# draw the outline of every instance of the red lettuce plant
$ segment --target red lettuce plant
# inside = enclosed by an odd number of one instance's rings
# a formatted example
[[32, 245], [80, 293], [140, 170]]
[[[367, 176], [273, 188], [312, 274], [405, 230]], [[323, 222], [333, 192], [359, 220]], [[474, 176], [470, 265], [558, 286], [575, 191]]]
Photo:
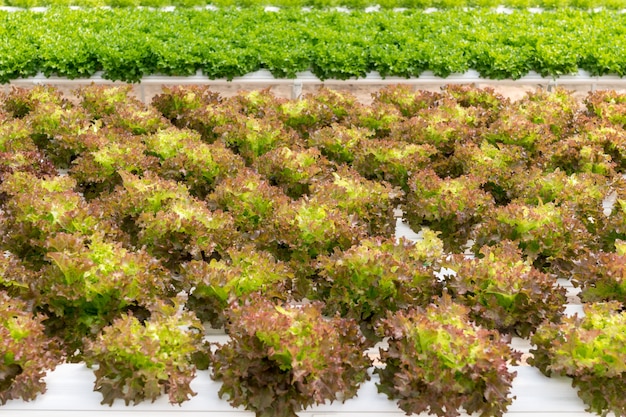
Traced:
[[164, 88], [162, 94], [154, 97], [151, 104], [157, 109], [178, 128], [191, 129], [197, 131], [204, 142], [213, 143], [219, 136], [218, 132], [214, 132], [214, 128], [232, 122], [239, 113], [230, 106], [226, 106], [219, 94], [211, 91], [205, 86], [186, 86], [178, 87]]
[[[336, 250], [346, 250], [366, 236], [365, 226], [358, 222], [354, 222], [354, 217], [348, 214], [343, 210], [330, 204], [301, 199], [289, 205], [280, 205], [275, 212], [270, 225], [275, 240], [277, 257], [289, 259], [305, 271], [313, 266], [309, 263], [321, 255], [329, 254]], [[281, 253], [280, 248], [285, 249], [286, 255]]]
[[590, 92], [584, 100], [588, 115], [590, 116], [623, 128], [626, 127], [626, 119], [624, 115], [626, 107], [626, 95], [614, 90], [599, 90]]
[[133, 244], [143, 246], [153, 255], [159, 257], [169, 266], [175, 269], [180, 262], [195, 259], [207, 259], [218, 254], [239, 241], [232, 216], [219, 210], [210, 210], [206, 203], [191, 196], [184, 185], [173, 181], [163, 179], [149, 172], [141, 178], [127, 172], [119, 171], [123, 182], [112, 193], [103, 195], [97, 200], [104, 212], [118, 223], [131, 235]]
[[491, 195], [481, 189], [482, 179], [471, 175], [467, 175], [456, 178], [441, 179], [432, 169], [425, 169], [414, 173], [409, 179], [409, 188], [403, 208], [405, 218], [413, 230], [419, 230], [423, 225], [441, 232], [440, 236], [448, 250], [455, 252], [462, 251], [462, 247], [467, 244], [474, 226], [481, 222], [494, 206], [494, 201]]
[[615, 244], [616, 246], [616, 252], [589, 252], [575, 262], [572, 272], [571, 280], [573, 285], [581, 289], [579, 296], [583, 302], [592, 302], [617, 301], [626, 306], [626, 242], [617, 240]]
[[[456, 144], [475, 141], [476, 129], [486, 123], [481, 118], [485, 111], [474, 108], [462, 107], [453, 99], [446, 96], [437, 101], [435, 106], [420, 110], [413, 116], [394, 125], [391, 130], [389, 138], [395, 140], [416, 144], [428, 144], [434, 146], [438, 151], [438, 158], [434, 160], [435, 165], [442, 170], [446, 169], [445, 159], [453, 153]], [[443, 175], [450, 175], [445, 172], [439, 171]]]
[[606, 177], [612, 176], [615, 171], [615, 164], [612, 159], [611, 155], [607, 153], [601, 144], [590, 142], [585, 135], [575, 135], [563, 139], [547, 146], [542, 150], [542, 154], [537, 163], [541, 165], [545, 170], [550, 171], [555, 169], [559, 169], [563, 170], [569, 174], [576, 173], [586, 173], [601, 174]]
[[552, 93], [541, 91], [528, 92], [523, 99], [510, 104], [501, 110], [497, 121], [491, 124], [488, 129], [483, 131], [483, 137], [493, 143], [511, 144], [521, 146], [529, 152], [531, 156], [535, 157], [543, 153], [545, 147], [557, 142], [571, 133], [578, 107], [577, 101], [567, 90], [559, 89]]
[[112, 405], [116, 399], [122, 399], [127, 406], [130, 402], [136, 404], [144, 400], [154, 401], [163, 394], [167, 394], [171, 404], [180, 404], [197, 394], [191, 390], [190, 383], [194, 379], [196, 369], [194, 362], [199, 353], [207, 350], [203, 341], [202, 325], [194, 315], [188, 312], [183, 312], [175, 306], [162, 304], [153, 309], [150, 319], [143, 320], [131, 315], [124, 314], [117, 318], [94, 339], [89, 341], [86, 348], [86, 361], [89, 367], [96, 365], [94, 391], [100, 392], [103, 397], [102, 404]]
[[510, 395], [512, 381], [516, 374], [508, 369], [507, 363], [515, 364], [519, 357], [496, 331], [478, 327], [468, 318], [469, 308], [455, 303], [448, 297], [444, 297], [436, 303], [426, 307], [391, 313], [381, 321], [377, 330], [380, 336], [388, 338], [389, 349], [380, 349], [380, 357], [385, 366], [373, 371], [381, 377], [377, 389], [392, 399], [396, 399], [400, 408], [408, 414], [418, 414], [426, 412], [440, 416], [459, 416], [461, 408], [469, 414], [477, 412], [484, 416], [502, 416], [512, 402]]
[[208, 196], [207, 200], [209, 204], [218, 207], [232, 215], [236, 228], [242, 233], [244, 238], [253, 240], [260, 247], [270, 248], [276, 240], [270, 223], [279, 207], [290, 205], [290, 199], [277, 187], [271, 185], [256, 172], [250, 169], [241, 169], [235, 176], [226, 179], [217, 185], [213, 193]]
[[31, 136], [31, 129], [23, 119], [10, 119], [8, 120], [1, 120], [0, 125], [0, 152], [16, 152], [20, 151], [27, 152], [33, 152], [39, 150], [32, 137]]
[[374, 103], [380, 103], [391, 104], [397, 108], [404, 117], [413, 117], [421, 110], [434, 107], [437, 101], [442, 98], [442, 93], [438, 92], [423, 91], [417, 91], [411, 86], [399, 84], [400, 85], [394, 85], [384, 88], [373, 94], [373, 99]]
[[309, 194], [311, 186], [328, 176], [331, 168], [330, 163], [320, 152], [317, 148], [302, 149], [285, 147], [280, 147], [265, 154], [258, 159], [256, 164], [258, 172], [270, 181], [271, 184], [279, 187], [291, 198], [296, 199]]
[[530, 340], [537, 348], [531, 349], [529, 363], [537, 367], [546, 375], [560, 375], [572, 378], [572, 386], [578, 389], [578, 395], [587, 406], [587, 410], [605, 416], [610, 413], [623, 416], [626, 412], [626, 399], [624, 395], [626, 388], [626, 346], [624, 336], [626, 329], [626, 311], [616, 311], [623, 307], [618, 302], [588, 304], [584, 306], [584, 316], [565, 317], [560, 323], [544, 323]]
[[154, 107], [165, 117], [178, 127], [187, 127], [189, 113], [206, 106], [216, 105], [221, 103], [221, 98], [219, 94], [210, 90], [210, 86], [194, 85], [188, 86], [163, 86], [162, 93], [153, 97], [151, 104]]
[[224, 100], [226, 105], [234, 109], [240, 113], [249, 116], [261, 118], [268, 117], [273, 118], [279, 116], [279, 107], [285, 100], [277, 97], [271, 92], [271, 88], [267, 88], [262, 90], [240, 91], [235, 95]]
[[401, 190], [394, 188], [387, 183], [368, 180], [364, 178], [357, 172], [344, 166], [340, 166], [327, 180], [315, 183], [311, 188], [310, 200], [311, 204], [325, 205], [338, 208], [354, 218], [358, 223], [364, 227], [370, 236], [393, 236], [395, 232], [396, 220], [394, 214], [394, 210], [399, 203], [403, 194]]
[[555, 273], [562, 274], [566, 272], [577, 258], [586, 251], [589, 245], [595, 245], [594, 236], [590, 233], [571, 207], [549, 203], [541, 204], [536, 206], [517, 203], [512, 203], [506, 206], [498, 207], [491, 211], [477, 228], [474, 235], [474, 248], [479, 248], [485, 245], [492, 245], [504, 240], [512, 240], [517, 242], [524, 255], [532, 262], [535, 267], [542, 269], [548, 269]]
[[33, 317], [25, 302], [10, 297], [4, 292], [0, 290], [0, 354], [0, 405], [4, 405], [7, 401], [15, 399], [32, 400], [46, 391], [46, 385], [43, 379], [48, 371], [53, 370], [62, 358], [52, 341], [45, 334], [41, 316]]
[[399, 109], [392, 104], [373, 101], [370, 105], [360, 105], [352, 109], [351, 113], [342, 125], [345, 126], [353, 126], [359, 128], [366, 129], [374, 133], [374, 137], [383, 139], [390, 134], [392, 126], [404, 118]]
[[148, 252], [164, 261], [167, 265], [176, 269], [179, 262], [194, 259], [209, 259], [214, 256], [221, 256], [230, 246], [238, 243], [240, 239], [231, 216], [219, 210], [211, 211], [203, 201], [190, 198], [175, 201], [168, 205], [166, 209], [155, 212], [143, 212], [136, 221], [140, 230], [138, 234], [138, 244], [145, 248]]
[[594, 248], [604, 240], [603, 233], [608, 227], [609, 220], [606, 211], [604, 201], [613, 190], [624, 187], [626, 183], [624, 179], [616, 178], [610, 182], [602, 174], [582, 173], [576, 173], [569, 175], [559, 170], [547, 173], [536, 168], [516, 173], [514, 191], [517, 197], [514, 201], [532, 205], [539, 205], [545, 203], [553, 203], [559, 206], [564, 206], [574, 214], [597, 239], [587, 242], [590, 249]]
[[527, 172], [530, 162], [528, 154], [522, 147], [515, 145], [498, 146], [483, 140], [479, 145], [472, 143], [457, 144], [449, 163], [461, 175], [468, 174], [481, 180], [481, 189], [490, 193], [497, 205], [506, 205], [517, 196], [514, 188], [519, 177], [523, 180], [523, 175]]
[[332, 90], [325, 88], [321, 88], [314, 93], [306, 94], [298, 100], [292, 100], [282, 103], [279, 107], [281, 120], [284, 120], [285, 125], [294, 129], [304, 138], [308, 137], [311, 133], [324, 127], [330, 126], [334, 123], [340, 123], [347, 119], [351, 112], [352, 108], [356, 106], [356, 99], [353, 95]]
[[[55, 176], [59, 173], [56, 168], [49, 159], [48, 160], [44, 154], [38, 151], [18, 151], [6, 152], [0, 151], [0, 184], [14, 172], [26, 172], [40, 178]], [[0, 206], [9, 196], [4, 192], [0, 192]]]
[[93, 119], [101, 119], [105, 126], [120, 128], [134, 135], [140, 135], [154, 132], [169, 126], [169, 122], [153, 107], [146, 105], [133, 95], [131, 85], [117, 86], [101, 86], [92, 84], [77, 89], [76, 93], [82, 107], [90, 114]]
[[80, 102], [80, 104], [94, 119], [100, 119], [108, 115], [115, 113], [119, 107], [128, 103], [137, 106], [144, 105], [140, 101], [132, 96], [132, 91], [133, 87], [129, 84], [125, 85], [111, 86], [91, 84], [91, 85], [81, 87], [76, 90], [75, 93]]
[[32, 300], [38, 292], [36, 277], [36, 272], [26, 267], [25, 263], [8, 251], [0, 255], [0, 291], [5, 292], [12, 297], [18, 298], [22, 300]]
[[268, 252], [256, 250], [253, 245], [245, 245], [240, 248], [232, 248], [227, 251], [227, 257], [220, 260], [202, 261], [191, 261], [183, 266], [183, 279], [191, 288], [186, 306], [195, 312], [202, 321], [208, 321], [215, 328], [222, 327], [225, 323], [229, 303], [236, 302], [241, 303], [252, 294], [259, 292], [269, 299], [277, 299], [285, 301], [291, 298], [291, 289], [293, 285], [294, 273], [286, 263], [277, 260]]
[[77, 182], [70, 177], [49, 177], [39, 178], [30, 173], [18, 171], [6, 177], [0, 187], [0, 192], [6, 193], [10, 197], [4, 206], [5, 215], [2, 219], [3, 242], [4, 248], [29, 261], [38, 264], [42, 261], [46, 238], [60, 232], [91, 234], [93, 230], [102, 229], [104, 225], [109, 225], [103, 229], [109, 233], [116, 234], [110, 224], [106, 223], [100, 219], [100, 214], [92, 210], [82, 196], [74, 191]]
[[85, 152], [75, 160], [69, 172], [71, 176], [77, 180], [86, 198], [93, 198], [106, 191], [111, 191], [123, 181], [118, 171], [124, 171], [138, 175], [142, 175], [145, 171], [155, 171], [158, 167], [158, 159], [153, 156], [147, 155], [147, 147], [138, 137], [127, 135], [117, 137], [115, 141], [111, 141], [93, 150]]
[[505, 333], [513, 333], [526, 338], [545, 320], [557, 322], [564, 312], [566, 300], [564, 288], [556, 285], [554, 278], [537, 270], [523, 258], [517, 244], [509, 241], [502, 241], [495, 246], [481, 248], [480, 257], [469, 259], [462, 255], [455, 255], [449, 260], [442, 263], [455, 273], [446, 273], [446, 287], [454, 299], [470, 308], [469, 317], [479, 325]]
[[331, 255], [319, 256], [317, 264], [319, 278], [316, 284], [316, 296], [325, 302], [324, 312], [330, 315], [337, 313], [344, 317], [352, 318], [359, 322], [366, 336], [374, 338], [373, 329], [377, 321], [386, 315], [388, 311], [395, 311], [411, 307], [427, 305], [435, 295], [440, 295], [442, 286], [435, 274], [438, 259], [442, 252], [442, 244], [433, 232], [427, 232], [423, 240], [416, 244], [403, 239], [397, 243], [395, 238], [371, 238], [362, 240], [356, 245], [342, 252], [338, 251]]
[[109, 324], [123, 313], [136, 310], [145, 312], [156, 301], [172, 295], [174, 291], [173, 281], [169, 272], [155, 259], [144, 251], [131, 251], [126, 249], [118, 242], [112, 242], [97, 234], [88, 236], [80, 234], [59, 233], [46, 241], [46, 258], [49, 263], [43, 267], [37, 281], [37, 298], [35, 302], [37, 308], [48, 316], [45, 322], [47, 328], [63, 339], [68, 356], [79, 360], [82, 354], [83, 338], [94, 338], [101, 329]]
[[347, 127], [343, 125], [333, 124], [330, 126], [324, 127], [312, 132], [308, 139], [308, 145], [312, 147], [317, 147], [326, 158], [339, 164], [352, 164], [355, 158], [356, 151], [361, 147], [363, 143], [370, 139], [373, 133], [371, 130], [358, 127]]
[[235, 113], [228, 116], [230, 120], [228, 122], [214, 128], [213, 131], [220, 135], [220, 140], [235, 152], [243, 157], [248, 165], [253, 165], [260, 156], [274, 149], [284, 146], [292, 146], [297, 142], [297, 138], [293, 132], [286, 130], [282, 122], [276, 119], [264, 118], [255, 118]]
[[10, 91], [5, 93], [0, 96], [0, 106], [4, 112], [8, 113], [13, 118], [21, 119], [39, 106], [47, 104], [64, 105], [68, 105], [68, 100], [64, 98], [59, 90], [51, 86], [37, 85], [31, 88], [12, 87]]
[[419, 145], [387, 140], [373, 140], [362, 141], [356, 150], [352, 167], [366, 178], [381, 181], [385, 181], [408, 192], [408, 180], [412, 173], [428, 167], [431, 163], [430, 157], [438, 153], [434, 146], [426, 144]]
[[584, 136], [588, 143], [596, 144], [603, 147], [605, 154], [609, 155], [616, 171], [623, 173], [626, 169], [626, 130], [622, 127], [613, 125], [609, 121], [602, 119], [596, 119], [592, 117], [587, 121], [581, 117], [577, 124], [578, 130]]
[[47, 156], [60, 168], [67, 168], [76, 156], [76, 152], [65, 145], [64, 138], [75, 135], [80, 135], [89, 129], [91, 122], [88, 115], [80, 108], [69, 105], [63, 106], [51, 103], [41, 104], [26, 115], [23, 120], [29, 127], [31, 131], [31, 136], [39, 148], [46, 152]]
[[155, 133], [144, 138], [148, 154], [156, 156], [160, 161], [159, 173], [164, 178], [182, 182], [188, 187], [191, 194], [202, 199], [213, 190], [216, 184], [223, 179], [236, 175], [238, 171], [244, 167], [244, 160], [220, 143], [207, 144], [201, 140], [199, 133], [186, 129], [169, 128]]
[[468, 85], [459, 85], [451, 84], [444, 87], [444, 94], [451, 97], [455, 100], [463, 107], [478, 108], [482, 109], [486, 112], [485, 116], [487, 116], [486, 121], [489, 123], [497, 119], [499, 113], [504, 107], [510, 103], [509, 99], [496, 92], [491, 88], [487, 87], [483, 88], [478, 88]]
[[371, 363], [369, 358], [364, 354], [365, 342], [354, 320], [323, 317], [320, 304], [309, 304], [297, 307], [278, 305], [258, 297], [241, 305], [232, 306], [227, 329], [231, 339], [228, 343], [219, 347], [212, 358], [213, 378], [223, 382], [219, 392], [220, 397], [227, 396], [232, 406], [242, 406], [255, 413], [257, 417], [297, 417], [296, 413], [313, 405], [340, 399], [344, 401], [355, 396], [360, 384], [369, 378], [367, 370]]

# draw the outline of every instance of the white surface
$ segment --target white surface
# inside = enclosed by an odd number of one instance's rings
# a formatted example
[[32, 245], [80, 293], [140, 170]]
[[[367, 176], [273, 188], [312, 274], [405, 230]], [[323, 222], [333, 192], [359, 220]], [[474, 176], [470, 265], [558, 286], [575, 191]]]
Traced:
[[[180, 406], [169, 405], [165, 396], [152, 403], [141, 403], [135, 406], [125, 406], [123, 402], [117, 401], [112, 407], [100, 405], [101, 395], [92, 390], [94, 379], [92, 371], [81, 364], [65, 364], [60, 366], [46, 378], [48, 385], [48, 392], [32, 402], [10, 401], [0, 409], [5, 415], [18, 417], [31, 416], [61, 417], [103, 415], [130, 415], [134, 416], [167, 415], [254, 416], [253, 413], [232, 408], [226, 400], [219, 399], [217, 393], [221, 384], [210, 378], [209, 371], [200, 371], [192, 384], [192, 388], [199, 394]], [[546, 378], [537, 369], [527, 366], [512, 367], [518, 373], [513, 383], [511, 395], [516, 396], [506, 416], [587, 415], [584, 405], [570, 385], [570, 380], [566, 378]], [[376, 383], [378, 379], [374, 374], [371, 380], [365, 383], [358, 392], [358, 396], [343, 403], [339, 402], [314, 407], [300, 413], [301, 416], [335, 416], [350, 415], [401, 416], [405, 413], [384, 395], [377, 392]]]

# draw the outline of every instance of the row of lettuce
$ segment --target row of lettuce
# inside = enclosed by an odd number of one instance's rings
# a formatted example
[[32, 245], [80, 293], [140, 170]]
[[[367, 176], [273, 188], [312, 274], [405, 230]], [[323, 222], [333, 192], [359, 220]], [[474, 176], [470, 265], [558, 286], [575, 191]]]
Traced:
[[[546, 374], [569, 375], [591, 412], [624, 414], [624, 359], [626, 246], [626, 96], [608, 90], [590, 93], [582, 104], [567, 91], [535, 92], [514, 103], [489, 89], [451, 86], [439, 92], [416, 91], [400, 85], [376, 92], [370, 105], [362, 104], [349, 94], [323, 89], [300, 100], [279, 99], [268, 90], [240, 93], [227, 99], [205, 87], [170, 87], [147, 105], [130, 95], [131, 88], [91, 86], [79, 88], [71, 98], [50, 87], [10, 90], [0, 100], [0, 297], [0, 401], [32, 399], [45, 390], [43, 375], [61, 361], [82, 361], [95, 366], [95, 390], [102, 393], [105, 405], [122, 398], [128, 405], [167, 394], [172, 403], [181, 403], [196, 394], [189, 388], [197, 370], [210, 368], [212, 377], [223, 382], [219, 395], [261, 416], [290, 416], [311, 405], [355, 396], [373, 364], [364, 351], [385, 337], [389, 348], [380, 348], [379, 389], [408, 413], [427, 411], [444, 417], [465, 411], [501, 416], [513, 400], [510, 391], [519, 355], [505, 341], [511, 334], [530, 338], [536, 346], [530, 362]], [[556, 278], [571, 279], [586, 304], [586, 317], [563, 318], [567, 296]], [[395, 239], [395, 209], [400, 207], [412, 228], [423, 232], [419, 242]], [[231, 341], [214, 347], [204, 341], [204, 325], [226, 328]]]
[[243, 8], [256, 7], [303, 8], [325, 9], [338, 7], [352, 10], [367, 9], [417, 9], [424, 10], [432, 8], [440, 9], [461, 8], [492, 8], [503, 7], [515, 9], [534, 8], [539, 8], [548, 10], [569, 7], [587, 10], [597, 8], [604, 8], [614, 10], [620, 10], [626, 8], [626, 1], [622, 0], [1, 0], [0, 5], [24, 9], [39, 7], [63, 7], [72, 6], [89, 8], [96, 7], [150, 7], [154, 8], [171, 7], [188, 8], [207, 7], [239, 7]]
[[368, 13], [359, 12], [285, 10], [272, 13], [253, 8], [241, 9], [159, 11], [142, 9], [94, 9], [86, 10], [52, 9], [45, 13], [26, 12], [22, 13], [0, 12], [0, 82], [42, 74], [72, 78], [87, 78], [102, 70], [105, 79], [135, 82], [150, 74], [186, 76], [200, 72], [210, 79], [238, 77], [265, 68], [277, 78], [295, 78], [298, 72], [310, 70], [321, 79], [342, 79], [363, 77], [376, 70], [383, 76], [416, 77], [428, 70], [441, 77], [474, 69], [483, 77], [491, 79], [517, 79], [533, 71], [545, 76], [557, 76], [585, 70], [592, 75], [616, 74], [621, 76], [626, 73], [626, 15], [616, 11], [587, 12], [569, 9], [540, 13], [517, 11], [511, 14], [499, 13], [486, 9], [468, 11], [448, 10], [432, 13], [417, 11]]

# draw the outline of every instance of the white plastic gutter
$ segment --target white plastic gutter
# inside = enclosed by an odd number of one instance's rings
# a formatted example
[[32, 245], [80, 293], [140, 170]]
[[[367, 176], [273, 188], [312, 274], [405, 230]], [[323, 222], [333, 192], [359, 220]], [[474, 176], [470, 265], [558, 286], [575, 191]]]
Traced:
[[[309, 71], [299, 72], [295, 78], [276, 78], [267, 70], [261, 70], [239, 77], [235, 77], [231, 80], [223, 79], [210, 79], [199, 70], [194, 76], [183, 76], [150, 75], [143, 77], [137, 85], [143, 97], [143, 86], [180, 85], [210, 85], [221, 86], [226, 85], [269, 86], [274, 85], [291, 86], [293, 99], [301, 96], [303, 85], [325, 85], [380, 86], [399, 84], [418, 86], [431, 86], [453, 84], [477, 84], [498, 86], [502, 85], [515, 86], [543, 86], [549, 91], [558, 86], [577, 86], [588, 85], [588, 90], [593, 91], [601, 87], [609, 87], [613, 89], [626, 88], [626, 78], [616, 75], [593, 76], [581, 69], [575, 74], [556, 77], [545, 77], [533, 71], [518, 79], [492, 79], [481, 77], [477, 71], [471, 70], [461, 74], [457, 73], [446, 77], [435, 76], [431, 71], [426, 71], [418, 77], [406, 78], [394, 76], [382, 77], [378, 72], [372, 72], [361, 78], [351, 78], [346, 80], [330, 79], [322, 80]], [[88, 78], [71, 79], [64, 77], [52, 76], [46, 77], [42, 72], [33, 77], [11, 80], [10, 85], [23, 86], [48, 84], [60, 86], [78, 86], [93, 83], [103, 85], [119, 84], [123, 82], [104, 79], [101, 71]]]

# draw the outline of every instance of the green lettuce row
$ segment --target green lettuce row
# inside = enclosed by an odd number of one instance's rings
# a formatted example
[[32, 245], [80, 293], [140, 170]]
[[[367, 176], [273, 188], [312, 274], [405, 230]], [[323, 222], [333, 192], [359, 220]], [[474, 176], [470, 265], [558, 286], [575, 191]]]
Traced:
[[0, 5], [23, 8], [59, 6], [100, 7], [104, 6], [119, 7], [165, 7], [172, 6], [185, 8], [190, 7], [200, 7], [209, 5], [220, 7], [241, 7], [272, 6], [284, 8], [300, 8], [305, 7], [320, 8], [343, 7], [354, 9], [373, 7], [385, 9], [401, 8], [424, 9], [433, 7], [441, 9], [471, 7], [491, 7], [504, 6], [510, 8], [517, 8], [540, 7], [546, 9], [552, 9], [562, 7], [569, 7], [587, 9], [601, 7], [611, 9], [623, 9], [626, 5], [626, 0], [1, 0]]
[[184, 76], [193, 75], [199, 70], [208, 77], [229, 79], [265, 68], [278, 78], [294, 78], [299, 71], [311, 70], [320, 79], [346, 79], [377, 71], [383, 76], [415, 77], [428, 70], [441, 77], [474, 69], [485, 79], [518, 79], [533, 70], [544, 76], [556, 76], [584, 70], [593, 75], [616, 74], [621, 76], [626, 73], [626, 15], [609, 11], [592, 12], [570, 9], [536, 14], [526, 11], [504, 14], [485, 9], [471, 11], [447, 10], [429, 14], [417, 11], [369, 13], [361, 12], [283, 10], [278, 13], [253, 9], [224, 9], [217, 11], [179, 10], [172, 12], [142, 9], [78, 10], [52, 9], [45, 13], [22, 13], [0, 12], [0, 83], [41, 73], [47, 76], [56, 75], [72, 79], [88, 77], [101, 70], [105, 79], [138, 82], [144, 75], [157, 74]]

